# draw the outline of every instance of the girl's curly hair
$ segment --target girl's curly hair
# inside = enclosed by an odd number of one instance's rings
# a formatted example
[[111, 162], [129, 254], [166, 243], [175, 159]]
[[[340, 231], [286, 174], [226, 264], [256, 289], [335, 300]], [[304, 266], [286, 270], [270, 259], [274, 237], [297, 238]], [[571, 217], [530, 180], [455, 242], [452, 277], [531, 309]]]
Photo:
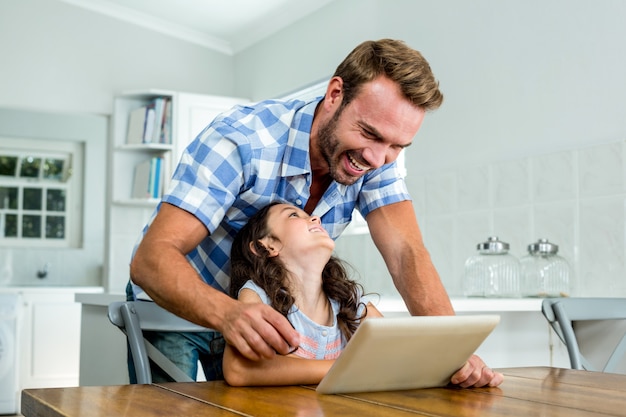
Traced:
[[[273, 202], [263, 208], [250, 218], [247, 224], [239, 231], [234, 240], [231, 251], [231, 274], [230, 295], [235, 298], [246, 281], [251, 280], [265, 290], [269, 298], [271, 306], [288, 318], [288, 313], [294, 303], [294, 299], [288, 288], [289, 273], [278, 257], [270, 257], [266, 248], [259, 241], [270, 234], [267, 223], [270, 208], [281, 202]], [[322, 284], [324, 293], [330, 298], [339, 302], [340, 306], [337, 318], [338, 325], [345, 339], [349, 340], [355, 331], [362, 317], [357, 314], [360, 305], [359, 294], [363, 292], [361, 285], [350, 279], [342, 261], [332, 255], [322, 273]], [[250, 242], [253, 242], [255, 253], [250, 249]]]

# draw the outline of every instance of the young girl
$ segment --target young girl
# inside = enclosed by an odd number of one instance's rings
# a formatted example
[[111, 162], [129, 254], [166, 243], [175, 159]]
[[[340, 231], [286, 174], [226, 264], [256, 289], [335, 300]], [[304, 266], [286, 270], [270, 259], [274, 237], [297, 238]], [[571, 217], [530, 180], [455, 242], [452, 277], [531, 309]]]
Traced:
[[231, 295], [236, 296], [243, 302], [269, 304], [284, 315], [300, 334], [300, 345], [288, 356], [277, 356], [271, 360], [250, 361], [231, 346], [227, 344], [223, 364], [225, 380], [230, 384], [238, 386], [255, 385], [318, 384], [342, 350], [362, 319], [382, 316], [380, 312], [362, 296], [362, 289], [360, 285], [349, 279], [341, 262], [332, 255], [335, 244], [321, 225], [319, 217], [313, 216], [290, 204], [272, 203], [255, 214], [236, 236], [231, 251]]

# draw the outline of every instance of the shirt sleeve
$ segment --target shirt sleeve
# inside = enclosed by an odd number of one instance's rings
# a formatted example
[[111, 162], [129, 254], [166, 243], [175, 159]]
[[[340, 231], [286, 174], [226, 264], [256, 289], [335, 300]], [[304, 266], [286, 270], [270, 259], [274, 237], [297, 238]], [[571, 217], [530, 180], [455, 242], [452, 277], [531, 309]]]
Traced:
[[194, 215], [206, 226], [211, 234], [216, 230], [235, 200], [244, 182], [244, 175], [243, 162], [246, 158], [246, 152], [250, 148], [246, 136], [222, 120], [214, 122], [201, 133], [184, 151], [174, 173], [169, 190], [163, 197], [163, 201], [178, 207]]
[[242, 287], [239, 291], [240, 292], [245, 288], [253, 291], [259, 296], [263, 303], [269, 305], [270, 303], [269, 297], [263, 289], [252, 281], [253, 280], [248, 280]]
[[386, 165], [366, 175], [357, 201], [357, 207], [360, 213], [365, 217], [372, 211], [383, 206], [407, 200], [411, 200], [406, 184], [400, 173], [396, 161], [391, 164]]

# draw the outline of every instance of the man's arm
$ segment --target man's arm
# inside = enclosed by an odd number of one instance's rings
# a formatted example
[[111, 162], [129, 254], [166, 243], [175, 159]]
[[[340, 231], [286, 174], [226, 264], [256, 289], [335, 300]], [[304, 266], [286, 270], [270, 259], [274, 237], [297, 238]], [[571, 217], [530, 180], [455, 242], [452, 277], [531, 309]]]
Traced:
[[411, 201], [405, 201], [381, 207], [369, 213], [367, 217], [368, 226], [374, 243], [382, 255], [396, 287], [405, 301], [411, 315], [453, 315], [454, 311], [447, 293], [424, 245]]
[[207, 229], [195, 216], [179, 208], [163, 203], [159, 212], [147, 232], [138, 248], [131, 264], [131, 279], [138, 285], [158, 304], [177, 315], [200, 325], [218, 330], [223, 334], [227, 342], [232, 344], [245, 356], [253, 360], [275, 357], [276, 352], [284, 354], [289, 353], [290, 347], [299, 345], [299, 337], [284, 317], [270, 307], [263, 305], [246, 305], [211, 287], [204, 282], [184, 256], [195, 248], [208, 234]]
[[[455, 314], [448, 295], [424, 245], [411, 201], [404, 201], [379, 208], [369, 213], [367, 220], [372, 239], [383, 257], [396, 287], [405, 301], [411, 315], [451, 315]], [[462, 387], [496, 386], [502, 383], [503, 376], [486, 366], [480, 357], [473, 355], [463, 367], [452, 376], [451, 382]]]

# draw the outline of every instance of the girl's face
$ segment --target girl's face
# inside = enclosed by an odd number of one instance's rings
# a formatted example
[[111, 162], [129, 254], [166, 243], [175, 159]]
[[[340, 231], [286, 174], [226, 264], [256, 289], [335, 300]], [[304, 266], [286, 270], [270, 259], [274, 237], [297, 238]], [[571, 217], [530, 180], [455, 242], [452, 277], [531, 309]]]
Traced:
[[302, 210], [290, 204], [278, 204], [270, 208], [267, 221], [267, 226], [271, 235], [261, 240], [273, 257], [280, 253], [281, 258], [292, 257], [297, 260], [302, 258], [309, 254], [322, 248], [330, 255], [334, 249], [335, 243], [330, 237], [327, 231], [321, 226], [321, 222], [319, 216], [310, 216]]

